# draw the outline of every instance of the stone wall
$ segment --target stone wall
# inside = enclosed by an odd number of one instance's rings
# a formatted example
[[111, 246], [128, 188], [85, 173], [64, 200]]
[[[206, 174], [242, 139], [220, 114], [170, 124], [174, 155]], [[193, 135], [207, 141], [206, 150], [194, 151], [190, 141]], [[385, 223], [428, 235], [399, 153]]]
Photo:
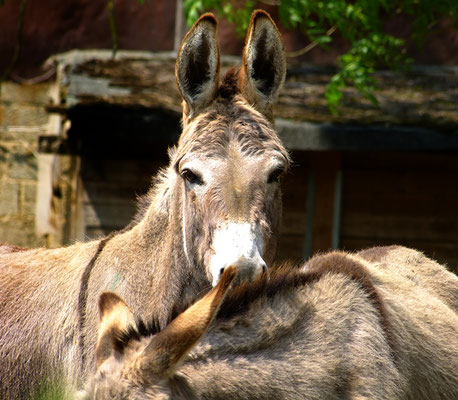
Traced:
[[[57, 134], [60, 129], [61, 120], [59, 116], [47, 112], [46, 107], [57, 96], [56, 83], [43, 83], [30, 86], [6, 82], [2, 84], [0, 96], [0, 241], [12, 243], [21, 246], [57, 246], [64, 242], [66, 213], [64, 204], [69, 194], [68, 188], [71, 184], [72, 158], [68, 156], [62, 157], [37, 154], [39, 136]], [[51, 189], [47, 200], [41, 193], [42, 201], [38, 201], [41, 192], [39, 181], [44, 185], [49, 185]], [[52, 211], [45, 214], [40, 229], [38, 215], [44, 216], [37, 208], [42, 206], [45, 201], [44, 208]], [[42, 167], [51, 164], [49, 179], [39, 179], [39, 174], [48, 171]], [[53, 176], [59, 178], [54, 188], [51, 183]]]
[[47, 130], [49, 116], [43, 106], [48, 102], [50, 87], [48, 83], [31, 86], [24, 86], [8, 82], [3, 84], [0, 99], [0, 240], [23, 246], [30, 245], [45, 245], [45, 239], [35, 236], [35, 214], [37, 190], [38, 159], [36, 152], [37, 135]]

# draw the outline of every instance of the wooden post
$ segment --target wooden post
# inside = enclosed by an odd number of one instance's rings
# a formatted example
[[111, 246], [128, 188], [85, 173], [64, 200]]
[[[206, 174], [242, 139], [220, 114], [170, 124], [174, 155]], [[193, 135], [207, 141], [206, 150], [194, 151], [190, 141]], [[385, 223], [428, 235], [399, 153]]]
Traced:
[[52, 183], [54, 178], [53, 176], [55, 169], [56, 156], [48, 154], [38, 154], [38, 179], [35, 228], [37, 236], [45, 236], [56, 233], [56, 228], [52, 223], [52, 203], [53, 187]]
[[[35, 232], [38, 236], [42, 236], [46, 237], [49, 245], [51, 235], [57, 234], [57, 227], [54, 219], [52, 210], [53, 188], [58, 180], [59, 168], [59, 157], [53, 154], [37, 154], [38, 164], [38, 178], [35, 221]], [[62, 116], [55, 114], [49, 114], [48, 121], [45, 134], [59, 136], [61, 132]], [[54, 104], [60, 104], [60, 80], [61, 73], [57, 70], [56, 82], [49, 88], [49, 97]]]
[[184, 36], [186, 32], [186, 25], [184, 15], [183, 4], [183, 0], [176, 0], [175, 24], [174, 41], [174, 50], [178, 52], [179, 49]]
[[311, 155], [311, 167], [308, 180], [308, 194], [306, 210], [307, 214], [306, 232], [304, 254], [305, 258], [309, 258], [316, 253], [338, 248], [339, 244], [341, 205], [342, 178], [341, 165], [341, 154], [338, 152], [313, 152]]

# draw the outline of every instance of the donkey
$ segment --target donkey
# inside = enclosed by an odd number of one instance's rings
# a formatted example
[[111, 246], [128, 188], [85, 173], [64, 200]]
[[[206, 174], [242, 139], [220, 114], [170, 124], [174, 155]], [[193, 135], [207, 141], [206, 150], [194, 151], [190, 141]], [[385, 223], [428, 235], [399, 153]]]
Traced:
[[77, 398], [86, 400], [157, 399], [369, 399], [385, 400], [408, 399], [413, 400], [458, 399], [458, 278], [443, 267], [418, 252], [400, 247], [374, 248], [358, 254], [336, 252], [315, 256], [300, 269], [277, 268], [268, 279], [263, 276], [255, 281], [244, 283], [228, 291], [218, 313], [214, 302], [222, 302], [221, 292], [231, 277], [229, 269], [215, 289], [176, 318], [162, 331], [155, 324], [146, 324], [135, 320], [134, 315], [121, 298], [111, 293], [104, 293], [99, 300], [100, 324], [97, 351], [97, 372]]
[[182, 134], [176, 147], [170, 151], [170, 165], [156, 177], [150, 192], [140, 201], [138, 214], [126, 229], [102, 239], [58, 249], [0, 250], [0, 392], [6, 399], [31, 398], [40, 384], [57, 381], [70, 388], [76, 387], [95, 366], [94, 350], [97, 338], [97, 298], [102, 291], [115, 291], [127, 301], [135, 314], [145, 318], [154, 317], [163, 328], [174, 313], [182, 311], [192, 298], [215, 285], [223, 271], [230, 265], [237, 266], [239, 279], [253, 279], [267, 271], [275, 256], [281, 209], [280, 177], [289, 165], [289, 155], [275, 133], [272, 108], [285, 77], [286, 65], [282, 39], [275, 25], [267, 13], [257, 10], [252, 16], [243, 53], [243, 62], [241, 68], [229, 70], [220, 80], [220, 59], [217, 38], [217, 22], [213, 14], [205, 14], [197, 21], [184, 38], [176, 63], [176, 81], [183, 99]]

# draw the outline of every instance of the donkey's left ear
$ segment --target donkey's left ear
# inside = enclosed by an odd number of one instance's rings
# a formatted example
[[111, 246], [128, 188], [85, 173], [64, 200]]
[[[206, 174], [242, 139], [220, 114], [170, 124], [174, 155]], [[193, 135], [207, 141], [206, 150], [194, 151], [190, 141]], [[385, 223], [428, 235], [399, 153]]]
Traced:
[[184, 113], [191, 117], [196, 115], [212, 101], [215, 97], [219, 81], [220, 57], [216, 34], [217, 22], [213, 14], [207, 13], [199, 18], [184, 38], [177, 57], [175, 72], [177, 83], [182, 96], [187, 105], [188, 109], [185, 108]]
[[280, 34], [275, 24], [267, 12], [261, 10], [256, 10], [252, 14], [245, 45], [243, 53], [243, 62], [240, 79], [241, 79], [241, 89], [244, 97], [271, 120], [273, 119], [272, 110], [273, 103], [276, 101], [279, 91], [284, 81], [286, 73], [286, 60], [283, 42]]
[[96, 350], [97, 368], [108, 358], [114, 353], [114, 338], [119, 337], [122, 332], [127, 331], [129, 327], [135, 325], [135, 319], [133, 314], [124, 301], [116, 294], [112, 292], [104, 292], [99, 297], [99, 314], [100, 316], [99, 331]]

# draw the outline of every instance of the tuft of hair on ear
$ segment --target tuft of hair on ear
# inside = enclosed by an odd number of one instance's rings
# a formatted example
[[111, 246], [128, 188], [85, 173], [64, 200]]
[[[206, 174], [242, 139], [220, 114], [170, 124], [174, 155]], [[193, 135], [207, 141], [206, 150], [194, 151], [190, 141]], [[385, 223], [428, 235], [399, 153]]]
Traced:
[[233, 98], [237, 94], [240, 92], [238, 84], [239, 76], [239, 69], [235, 67], [231, 67], [226, 73], [224, 77], [221, 82], [221, 84], [219, 88], [218, 93], [221, 98], [229, 100]]
[[146, 324], [141, 318], [137, 318], [135, 325], [130, 325], [127, 329], [123, 330], [118, 330], [112, 334], [112, 345], [114, 350], [119, 353], [123, 352], [125, 348], [129, 346], [129, 344], [135, 341], [139, 341], [143, 338], [147, 337], [152, 336], [160, 332], [160, 325], [158, 320], [153, 318]]
[[252, 15], [246, 39], [243, 55], [243, 62], [240, 77], [242, 93], [246, 99], [256, 107], [261, 112], [265, 114], [268, 119], [273, 120], [272, 107], [278, 96], [278, 93], [284, 81], [286, 73], [286, 59], [283, 42], [278, 29], [268, 13], [262, 10], [255, 10]]
[[215, 98], [219, 80], [220, 56], [216, 33], [217, 31], [217, 21], [214, 15], [210, 13], [206, 13], [201, 16], [185, 36], [178, 54], [176, 63], [175, 74], [178, 87], [183, 98], [187, 105], [184, 109], [185, 113], [189, 113], [188, 117], [192, 117], [197, 114]]

